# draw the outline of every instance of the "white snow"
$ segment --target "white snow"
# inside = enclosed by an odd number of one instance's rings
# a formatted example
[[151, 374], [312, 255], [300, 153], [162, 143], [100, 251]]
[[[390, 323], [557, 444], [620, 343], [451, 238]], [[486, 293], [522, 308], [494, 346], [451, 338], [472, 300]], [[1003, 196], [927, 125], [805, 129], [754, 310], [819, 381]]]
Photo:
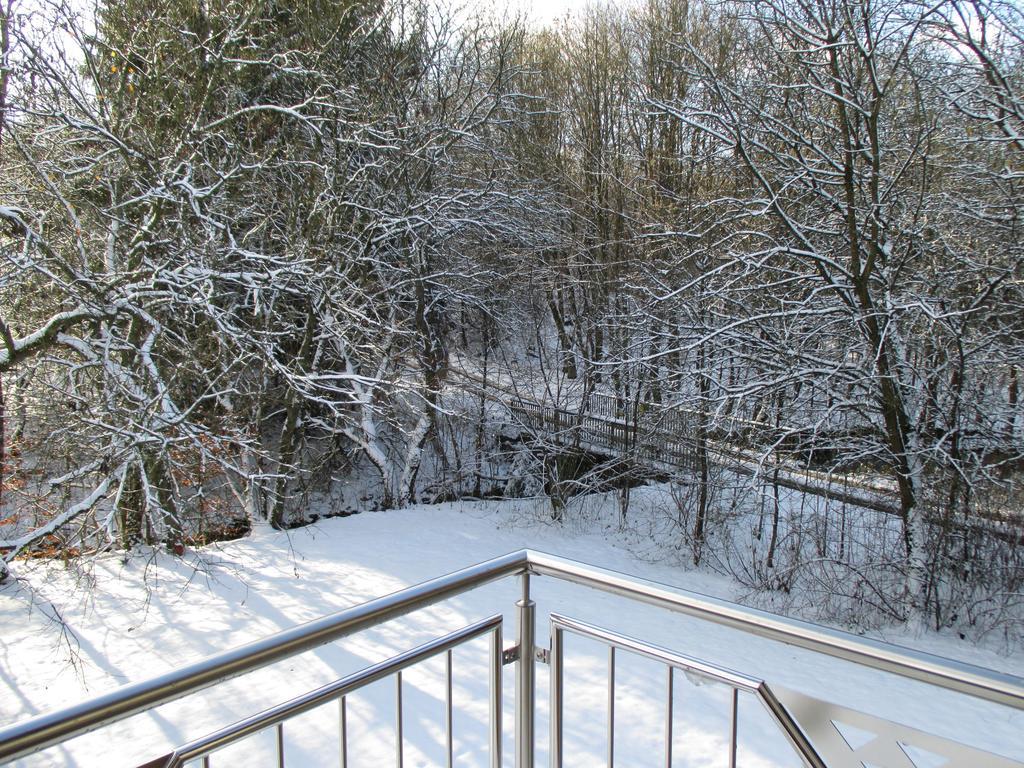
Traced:
[[[506, 552], [529, 547], [720, 597], [735, 599], [734, 584], [723, 577], [639, 560], [611, 522], [555, 526], [544, 523], [546, 499], [425, 506], [328, 520], [287, 534], [260, 528], [244, 540], [212, 546], [179, 559], [163, 553], [142, 554], [124, 563], [114, 556], [99, 560], [88, 579], [56, 564], [20, 567], [21, 583], [0, 586], [0, 727], [166, 671], [205, 656]], [[553, 611], [649, 641], [760, 678], [1020, 760], [1024, 758], [1024, 713], [918, 684], [538, 576], [532, 580], [538, 607], [538, 642], [547, 645], [547, 614]], [[91, 734], [16, 764], [20, 765], [136, 765], [230, 722], [493, 613], [505, 613], [505, 646], [512, 644], [518, 583], [511, 578]], [[654, 765], [664, 749], [665, 671], [653, 663], [619, 653], [616, 677], [616, 765]], [[566, 651], [566, 765], [597, 766], [606, 760], [606, 651], [591, 641], [570, 637]], [[727, 757], [727, 689], [676, 675], [674, 765], [725, 766]], [[443, 765], [443, 660], [438, 659], [404, 673], [406, 766]], [[455, 652], [456, 764], [487, 764], [486, 638]], [[383, 681], [349, 699], [350, 766], [394, 764], [394, 683]], [[285, 725], [289, 765], [337, 765], [337, 708], [331, 704]], [[740, 703], [740, 765], [754, 767], [799, 764], [755, 702]], [[944, 636], [891, 633], [885, 639], [1019, 675], [1024, 669], [1024, 652], [1006, 655]], [[262, 735], [214, 756], [213, 766], [268, 764], [272, 740]], [[538, 764], [547, 764], [547, 667], [538, 666]], [[504, 668], [505, 763], [511, 765], [513, 666]], [[75, 635], [69, 640], [44, 614], [57, 610]], [[609, 500], [607, 521], [614, 520], [614, 503]], [[77, 665], [68, 664], [69, 647], [74, 649]]]

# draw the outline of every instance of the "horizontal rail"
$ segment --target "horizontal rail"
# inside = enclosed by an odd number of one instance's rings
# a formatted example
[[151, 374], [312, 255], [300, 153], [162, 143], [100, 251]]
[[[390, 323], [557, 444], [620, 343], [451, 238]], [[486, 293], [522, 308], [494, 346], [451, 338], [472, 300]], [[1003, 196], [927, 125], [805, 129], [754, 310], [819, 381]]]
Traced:
[[1024, 709], [1024, 678], [995, 671], [934, 655], [884, 643], [732, 603], [544, 553], [529, 551], [530, 572], [553, 577], [744, 631], [754, 635], [806, 649], [1018, 709]]
[[577, 635], [595, 640], [607, 646], [632, 653], [685, 671], [706, 679], [731, 686], [752, 693], [757, 693], [762, 680], [654, 645], [558, 614], [551, 614], [550, 619], [552, 630], [567, 631]]
[[385, 596], [216, 655], [149, 680], [127, 685], [88, 701], [41, 715], [0, 730], [0, 762], [17, 759], [126, 717], [177, 699], [216, 684], [454, 596], [503, 577], [522, 572], [528, 565], [528, 552], [524, 550], [499, 557]]
[[171, 768], [224, 747], [259, 731], [322, 705], [476, 638], [496, 631], [502, 624], [502, 615], [496, 615], [431, 641], [242, 720], [180, 747], [170, 754], [146, 765]]

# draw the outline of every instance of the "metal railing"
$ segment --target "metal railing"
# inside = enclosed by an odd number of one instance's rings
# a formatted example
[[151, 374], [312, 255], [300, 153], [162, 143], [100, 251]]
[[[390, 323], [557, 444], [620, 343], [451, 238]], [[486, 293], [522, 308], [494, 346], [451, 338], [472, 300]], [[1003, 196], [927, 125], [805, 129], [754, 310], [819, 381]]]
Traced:
[[686, 656], [667, 649], [552, 613], [551, 620], [551, 765], [561, 766], [563, 761], [563, 698], [564, 634], [568, 632], [593, 639], [605, 645], [608, 650], [607, 699], [607, 764], [612, 767], [615, 762], [615, 721], [616, 651], [621, 650], [654, 660], [667, 668], [664, 765], [671, 768], [673, 761], [673, 746], [675, 671], [680, 670], [687, 674], [727, 685], [731, 692], [728, 764], [729, 768], [736, 768], [739, 724], [738, 701], [739, 693], [743, 690], [757, 697], [800, 757], [812, 768], [827, 767], [786, 709], [763, 681]]
[[404, 763], [404, 719], [402, 670], [445, 653], [445, 721], [446, 767], [452, 768], [454, 761], [453, 732], [453, 649], [488, 633], [491, 638], [489, 689], [490, 715], [490, 768], [501, 768], [501, 719], [502, 619], [500, 615], [475, 623], [297, 697], [186, 744], [140, 768], [176, 768], [196, 759], [202, 760], [202, 768], [211, 768], [213, 753], [266, 729], [274, 728], [276, 765], [285, 768], [287, 762], [284, 735], [284, 724], [288, 720], [332, 701], [339, 704], [339, 763], [342, 768], [348, 768], [347, 696], [377, 681], [390, 677], [395, 680], [395, 763], [400, 768]]
[[[508, 576], [521, 578], [522, 595], [517, 604], [516, 645], [503, 650], [501, 617], [480, 621], [197, 739], [145, 765], [169, 768], [193, 760], [210, 767], [212, 752], [265, 729], [275, 728], [277, 765], [285, 766], [284, 725], [288, 719], [335, 700], [339, 702], [340, 765], [347, 764], [345, 696], [368, 684], [391, 676], [396, 680], [395, 762], [402, 766], [402, 670], [431, 657], [446, 653], [446, 720], [447, 764], [452, 765], [451, 650], [474, 638], [490, 634], [489, 701], [490, 764], [498, 767], [502, 761], [501, 686], [502, 665], [516, 663], [514, 757], [517, 768], [533, 767], [535, 760], [536, 663], [551, 663], [551, 766], [558, 768], [563, 761], [562, 683], [565, 633], [582, 634], [608, 647], [608, 765], [615, 762], [615, 663], [617, 651], [653, 659], [666, 667], [667, 691], [665, 765], [672, 766], [672, 679], [677, 670], [728, 685], [733, 693], [728, 737], [730, 766], [736, 766], [737, 696], [742, 691], [756, 696], [803, 763], [814, 768], [860, 766], [866, 761], [882, 768], [905, 768], [913, 763], [904, 744], [947, 758], [950, 765], [1022, 768], [1022, 764], [962, 744], [776, 686], [652, 644], [562, 616], [551, 615], [551, 649], [536, 646], [536, 605], [531, 595], [531, 576], [556, 578], [721, 625], [1023, 711], [1024, 679], [843, 633], [546, 554], [524, 550], [449, 574], [235, 649], [150, 680], [129, 685], [85, 703], [39, 716], [0, 730], [0, 763], [20, 758], [138, 713]], [[854, 746], [843, 739], [841, 726], [846, 724], [874, 734], [866, 743]]]

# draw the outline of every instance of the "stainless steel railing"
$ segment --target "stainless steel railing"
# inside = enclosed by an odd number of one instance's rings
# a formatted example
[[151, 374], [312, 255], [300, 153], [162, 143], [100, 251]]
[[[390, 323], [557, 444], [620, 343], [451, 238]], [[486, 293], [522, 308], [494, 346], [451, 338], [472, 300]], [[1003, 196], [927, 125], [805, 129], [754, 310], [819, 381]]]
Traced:
[[501, 723], [502, 617], [497, 615], [441, 637], [259, 713], [177, 748], [173, 752], [146, 764], [163, 768], [177, 768], [192, 760], [201, 759], [203, 768], [211, 768], [211, 757], [214, 752], [268, 728], [275, 728], [277, 768], [284, 768], [286, 764], [284, 725], [287, 720], [333, 701], [339, 704], [339, 762], [342, 768], [348, 767], [347, 696], [372, 683], [390, 677], [394, 678], [396, 687], [395, 756], [396, 766], [404, 765], [403, 722], [404, 718], [402, 670], [445, 653], [445, 707], [446, 767], [450, 768], [454, 765], [452, 709], [453, 649], [483, 635], [490, 635], [489, 692], [490, 714], [490, 768], [501, 768]]
[[976, 666], [876, 641], [802, 621], [788, 618], [604, 569], [541, 553], [527, 551], [530, 572], [550, 576], [676, 612], [689, 615], [756, 635], [856, 663], [861, 665], [1019, 709], [1024, 709], [1024, 678], [1000, 673]]
[[[951, 741], [768, 684], [644, 642], [560, 616], [553, 616], [551, 650], [536, 646], [536, 605], [531, 594], [531, 576], [544, 576], [574, 583], [729, 627], [1020, 710], [1024, 710], [1024, 679], [873, 641], [538, 552], [522, 550], [449, 574], [232, 650], [147, 681], [129, 685], [82, 704], [42, 715], [0, 730], [0, 763], [22, 757], [135, 714], [502, 578], [519, 575], [523, 592], [517, 606], [516, 646], [502, 650], [500, 618], [495, 617], [437, 639], [185, 745], [148, 765], [170, 766], [198, 758], [208, 765], [210, 752], [267, 727], [277, 728], [279, 766], [284, 764], [283, 725], [286, 720], [313, 707], [343, 697], [363, 685], [386, 676], [396, 676], [396, 763], [401, 766], [401, 669], [491, 631], [491, 764], [501, 764], [501, 665], [516, 663], [515, 766], [534, 766], [535, 730], [535, 676], [537, 659], [552, 665], [551, 765], [558, 768], [562, 762], [561, 674], [564, 649], [560, 638], [564, 632], [585, 633], [609, 646], [610, 688], [614, 691], [615, 650], [657, 659], [667, 667], [670, 680], [674, 669], [706, 676], [757, 696], [803, 761], [814, 768], [861, 765], [865, 759], [884, 768], [905, 766], [903, 744], [914, 744], [963, 765], [1024, 766]], [[843, 723], [867, 727], [877, 738], [856, 748], [836, 737]], [[614, 698], [609, 703], [609, 766], [614, 762]], [[340, 759], [345, 766], [344, 704], [338, 716], [342, 735]], [[671, 737], [666, 743], [667, 765], [671, 764]], [[735, 745], [735, 708], [729, 742]], [[671, 736], [671, 715], [664, 728]]]
[[725, 684], [731, 691], [728, 764], [729, 768], [737, 768], [738, 729], [739, 725], [738, 696], [741, 691], [752, 694], [758, 699], [786, 737], [797, 754], [812, 768], [827, 768], [797, 724], [763, 681], [686, 656], [664, 648], [563, 616], [551, 614], [551, 764], [559, 767], [563, 761], [563, 701], [564, 633], [571, 633], [598, 641], [608, 648], [607, 687], [607, 765], [611, 768], [615, 763], [615, 721], [616, 651], [621, 650], [656, 661], [666, 668], [666, 701], [664, 765], [669, 768], [673, 766], [673, 736], [674, 716], [673, 703], [675, 674], [676, 670], [708, 680]]
[[24, 756], [230, 679], [379, 624], [501, 578], [523, 572], [528, 566], [528, 552], [519, 551], [417, 585], [216, 655], [174, 671], [142, 682], [128, 685], [86, 702], [29, 719], [0, 731], [0, 763]]

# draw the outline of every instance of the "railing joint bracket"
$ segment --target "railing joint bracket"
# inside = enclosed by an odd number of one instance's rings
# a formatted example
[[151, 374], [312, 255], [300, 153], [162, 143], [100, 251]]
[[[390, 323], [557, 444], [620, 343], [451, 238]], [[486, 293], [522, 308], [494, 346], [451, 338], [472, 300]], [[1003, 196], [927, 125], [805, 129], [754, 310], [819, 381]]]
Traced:
[[550, 650], [546, 648], [536, 647], [534, 653], [535, 661], [545, 664], [550, 664]]
[[520, 645], [514, 645], [502, 651], [502, 666], [507, 665], [518, 661], [520, 657]]

